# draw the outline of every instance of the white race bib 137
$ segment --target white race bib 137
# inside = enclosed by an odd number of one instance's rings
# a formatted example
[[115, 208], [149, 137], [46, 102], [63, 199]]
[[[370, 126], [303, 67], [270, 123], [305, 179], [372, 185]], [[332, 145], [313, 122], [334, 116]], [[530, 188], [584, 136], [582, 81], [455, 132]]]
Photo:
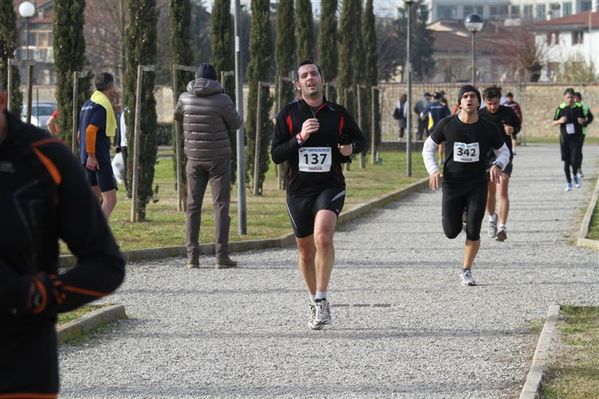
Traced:
[[469, 163], [478, 162], [480, 158], [479, 142], [472, 143], [468, 143], [454, 142], [453, 155], [453, 160], [456, 162]]
[[299, 155], [299, 170], [302, 172], [312, 172], [316, 173], [321, 172], [329, 172], [332, 164], [332, 153], [330, 147], [302, 147], [298, 149]]

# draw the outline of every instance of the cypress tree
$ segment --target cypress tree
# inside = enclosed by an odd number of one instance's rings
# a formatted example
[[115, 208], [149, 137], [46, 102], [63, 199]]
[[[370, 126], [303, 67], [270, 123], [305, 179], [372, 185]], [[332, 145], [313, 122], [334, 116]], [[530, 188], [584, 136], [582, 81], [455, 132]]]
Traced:
[[295, 6], [296, 18], [295, 33], [297, 45], [296, 51], [298, 63], [306, 59], [313, 60], [314, 58], [314, 46], [313, 17], [311, 1], [309, 0], [295, 0]]
[[[272, 54], [272, 43], [269, 5], [269, 0], [251, 0], [252, 20], [250, 34], [250, 62], [248, 68], [249, 92], [246, 123], [247, 140], [247, 150], [249, 181], [253, 181], [254, 169], [259, 168], [258, 192], [261, 193], [265, 174], [268, 170], [269, 160], [268, 148], [272, 129], [272, 125], [269, 114], [272, 102], [268, 88], [259, 88], [262, 92], [261, 117], [262, 123], [258, 132], [256, 128], [258, 81], [267, 82], [269, 79], [269, 71]], [[260, 157], [260, 164], [255, 166], [255, 141], [258, 134], [261, 138]]]
[[336, 18], [337, 6], [337, 0], [321, 0], [320, 32], [318, 42], [318, 62], [326, 81], [331, 82], [337, 77], [338, 64], [337, 41], [337, 22]]
[[[372, 124], [371, 117], [371, 112], [372, 101], [375, 100], [375, 110], [378, 110], [378, 95], [373, 100], [371, 87], [377, 85], [378, 81], [378, 65], [377, 42], [375, 23], [375, 18], [373, 10], [373, 0], [367, 0], [363, 16], [363, 20], [362, 27], [363, 31], [364, 59], [364, 77], [363, 81], [366, 86], [365, 95], [365, 108], [363, 111], [363, 132], [369, 143], [371, 139], [371, 128]], [[375, 126], [379, 127], [378, 123], [380, 118], [376, 118], [379, 113], [375, 112]]]
[[[57, 81], [56, 86], [56, 98], [58, 106], [58, 122], [61, 137], [71, 144], [72, 128], [72, 110], [73, 72], [82, 71], [85, 63], [84, 18], [85, 0], [54, 0], [53, 34], [53, 47]], [[85, 100], [89, 92], [89, 79], [79, 81], [79, 90], [77, 110]]]
[[[124, 102], [133, 116], [127, 119], [127, 140], [132, 151], [128, 159], [128, 172], [127, 177], [131, 187], [134, 152], [134, 132], [136, 101], [137, 68], [139, 64], [144, 65], [152, 65], [156, 62], [157, 48], [157, 34], [156, 27], [157, 19], [156, 0], [129, 0], [128, 4], [130, 20], [126, 35], [126, 49], [127, 59], [124, 91]], [[142, 97], [140, 126], [138, 184], [138, 220], [145, 221], [146, 207], [154, 194], [152, 187], [157, 153], [157, 126], [156, 103], [154, 95], [154, 72], [143, 72]]]
[[353, 70], [356, 68], [356, 57], [355, 53], [359, 53], [361, 49], [360, 42], [360, 20], [361, 8], [358, 0], [344, 0], [342, 4], [342, 8], [340, 16], [338, 37], [339, 39], [339, 60], [344, 60], [339, 65], [337, 80], [338, 101], [346, 106], [349, 111], [353, 112], [352, 96], [349, 95], [350, 91], [348, 90], [348, 99], [345, 95], [345, 89], [351, 89], [355, 85], [356, 79], [361, 72]]
[[423, 81], [434, 70], [435, 64], [433, 57], [433, 39], [432, 32], [427, 29], [428, 9], [422, 0], [420, 0], [415, 8], [416, 14], [416, 22], [415, 31], [413, 37], [413, 52], [414, 56], [413, 60], [414, 66], [414, 74], [417, 79]]
[[[0, 0], [0, 81], [6, 91], [8, 88], [8, 58], [15, 58], [15, 52], [17, 45], [16, 15], [12, 0]], [[11, 101], [12, 112], [17, 115], [20, 115], [23, 101], [23, 97], [20, 86], [20, 76], [18, 67], [16, 65], [12, 67], [12, 76], [13, 80], [12, 84]]]
[[[275, 55], [276, 61], [276, 87], [275, 91], [277, 98], [281, 103], [277, 105], [278, 109], [275, 112], [279, 112], [282, 106], [292, 100], [294, 96], [293, 83], [279, 80], [280, 77], [288, 77], [290, 72], [295, 66], [294, 58], [295, 50], [294, 21], [294, 13], [293, 0], [280, 0], [277, 12], [276, 21], [277, 29]], [[278, 86], [282, 82], [282, 87]]]
[[[211, 42], [212, 64], [215, 68], [217, 73], [230, 71], [234, 71], [233, 37], [234, 33], [233, 30], [232, 17], [230, 13], [231, 4], [231, 0], [215, 0], [212, 8], [211, 21]], [[236, 149], [236, 131], [232, 129], [229, 133], [231, 144], [231, 183], [234, 184], [236, 179], [237, 152]], [[225, 91], [235, 103], [235, 79], [233, 75], [225, 77], [224, 87]]]
[[[190, 0], [169, 0], [169, 5], [171, 36], [171, 59], [173, 65], [191, 65], [193, 60], [193, 53], [189, 51], [191, 44], [191, 34], [190, 30], [191, 18], [191, 5]], [[184, 183], [181, 192], [183, 199], [186, 194], [186, 178], [185, 167], [186, 161], [183, 149], [184, 145], [183, 130], [179, 130], [179, 153], [181, 157], [180, 162], [180, 181]], [[179, 94], [186, 90], [186, 86], [189, 81], [193, 79], [194, 74], [186, 71], [177, 71], [177, 87], [173, 88], [175, 90], [174, 97], [178, 98]], [[177, 132], [175, 123], [173, 123], [173, 145], [176, 146], [176, 136]], [[174, 172], [176, 177], [177, 165], [174, 163]], [[131, 111], [129, 115], [135, 115]]]

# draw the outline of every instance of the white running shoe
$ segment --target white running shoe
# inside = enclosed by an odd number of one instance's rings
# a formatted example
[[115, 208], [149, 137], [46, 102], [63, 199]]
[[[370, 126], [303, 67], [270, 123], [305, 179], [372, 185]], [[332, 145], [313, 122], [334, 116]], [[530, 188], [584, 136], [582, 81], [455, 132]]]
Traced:
[[581, 184], [578, 176], [576, 175], [574, 175], [573, 178], [574, 185], [576, 188], [580, 188], [581, 186]]
[[329, 301], [327, 299], [315, 300], [315, 315], [309, 326], [314, 330], [318, 330], [322, 329], [326, 325], [330, 325], [332, 320]]
[[564, 191], [569, 192], [567, 191], [572, 191], [572, 185], [571, 183], [567, 183], [566, 188], [565, 186]]
[[497, 218], [496, 215], [493, 221], [489, 221], [488, 232], [488, 236], [491, 238], [495, 238], [497, 235], [498, 230], [497, 225]]
[[462, 285], [467, 286], [475, 286], [476, 282], [473, 277], [472, 273], [470, 269], [464, 269], [462, 273], [461, 274], [461, 279]]
[[507, 238], [507, 234], [506, 227], [504, 226], [500, 226], [495, 237], [496, 241], [502, 242], [506, 240]]

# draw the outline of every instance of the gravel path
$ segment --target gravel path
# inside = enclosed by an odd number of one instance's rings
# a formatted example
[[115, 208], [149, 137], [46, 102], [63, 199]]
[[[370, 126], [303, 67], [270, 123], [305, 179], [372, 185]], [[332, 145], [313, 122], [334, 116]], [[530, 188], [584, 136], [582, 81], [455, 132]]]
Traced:
[[[512, 210], [508, 224], [508, 241], [500, 244], [487, 237], [484, 223], [481, 248], [474, 270], [479, 287], [462, 287], [458, 282], [465, 234], [452, 241], [443, 236], [440, 218], [440, 193], [421, 191], [340, 229], [336, 235], [337, 265], [332, 280], [334, 324], [322, 332], [307, 329], [307, 297], [297, 270], [295, 248], [247, 252], [235, 256], [243, 266], [237, 270], [185, 269], [183, 259], [169, 259], [129, 265], [126, 284], [108, 301], [124, 304], [130, 319], [115, 323], [82, 343], [61, 347], [62, 398], [264, 398], [268, 397], [385, 398], [516, 398], [527, 374], [539, 330], [535, 332], [551, 303], [599, 304], [599, 253], [571, 246], [596, 178], [599, 146], [585, 145], [585, 178], [581, 189], [563, 193], [564, 179], [557, 145], [531, 145], [518, 148], [511, 186]], [[206, 266], [212, 266], [211, 258], [200, 258]]]

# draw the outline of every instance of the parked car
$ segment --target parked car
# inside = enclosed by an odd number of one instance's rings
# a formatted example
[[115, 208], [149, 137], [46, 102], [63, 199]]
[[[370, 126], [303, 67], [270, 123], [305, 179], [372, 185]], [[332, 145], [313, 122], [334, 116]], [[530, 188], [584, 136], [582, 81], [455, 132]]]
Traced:
[[[57, 104], [53, 102], [37, 102], [33, 101], [32, 105], [31, 124], [38, 127], [46, 129], [46, 123], [52, 114], [57, 108]], [[23, 121], [26, 121], [27, 112], [27, 108], [26, 104], [24, 104], [22, 113], [21, 117]]]

